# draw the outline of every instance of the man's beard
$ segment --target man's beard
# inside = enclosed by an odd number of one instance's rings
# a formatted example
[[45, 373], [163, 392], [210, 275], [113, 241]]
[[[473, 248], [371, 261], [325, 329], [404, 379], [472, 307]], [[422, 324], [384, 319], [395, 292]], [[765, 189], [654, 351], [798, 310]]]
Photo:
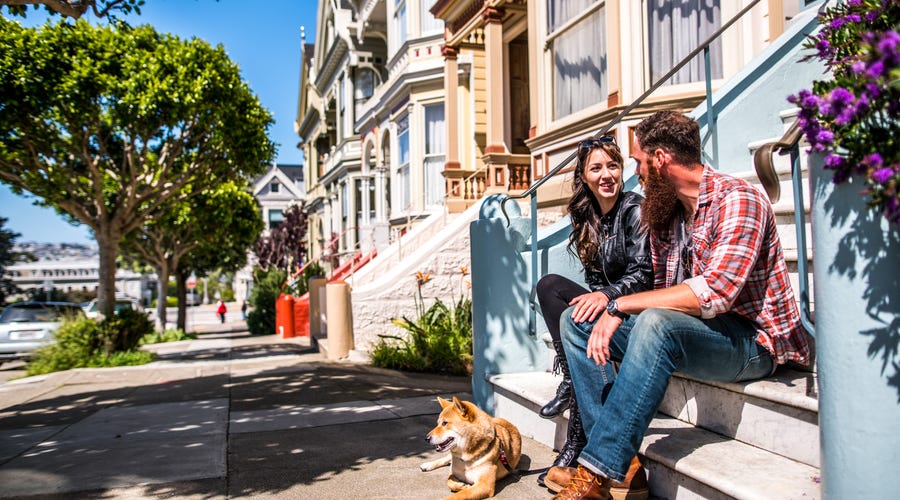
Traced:
[[669, 179], [662, 177], [658, 168], [648, 164], [648, 174], [644, 181], [643, 189], [645, 198], [642, 203], [642, 223], [655, 232], [664, 232], [670, 229], [673, 218], [679, 210], [679, 202], [674, 185]]

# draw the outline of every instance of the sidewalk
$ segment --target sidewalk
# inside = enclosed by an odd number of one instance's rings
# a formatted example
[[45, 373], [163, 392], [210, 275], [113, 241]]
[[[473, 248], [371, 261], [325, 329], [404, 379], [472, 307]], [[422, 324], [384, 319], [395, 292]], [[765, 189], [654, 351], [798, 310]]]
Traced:
[[[309, 345], [308, 338], [282, 340], [275, 336], [250, 336], [244, 331], [220, 331], [201, 334], [198, 340], [150, 346], [160, 355], [157, 361], [141, 367], [74, 370], [0, 383], [0, 498], [40, 496], [44, 498], [203, 498], [430, 499], [447, 497], [447, 467], [428, 473], [419, 472], [419, 464], [438, 456], [423, 440], [439, 413], [435, 396], [472, 398], [469, 378], [403, 373], [364, 365], [328, 362]], [[551, 493], [536, 484], [536, 474], [499, 482], [497, 499], [548, 499]], [[555, 455], [550, 449], [524, 437], [521, 468], [535, 469], [548, 466]]]

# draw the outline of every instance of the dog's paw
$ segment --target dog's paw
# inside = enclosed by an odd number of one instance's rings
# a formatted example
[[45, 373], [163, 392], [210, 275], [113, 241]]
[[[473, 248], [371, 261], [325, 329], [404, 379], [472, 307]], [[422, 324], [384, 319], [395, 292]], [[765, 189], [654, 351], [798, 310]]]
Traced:
[[435, 465], [433, 461], [428, 462], [422, 463], [419, 467], [422, 472], [427, 472], [431, 471], [435, 469]]

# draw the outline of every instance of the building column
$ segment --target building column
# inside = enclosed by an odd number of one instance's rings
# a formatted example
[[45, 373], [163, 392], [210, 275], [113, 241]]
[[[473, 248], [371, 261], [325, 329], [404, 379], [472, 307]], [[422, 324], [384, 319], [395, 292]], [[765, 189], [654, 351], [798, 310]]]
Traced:
[[485, 34], [484, 38], [486, 57], [486, 122], [487, 128], [485, 153], [503, 153], [507, 151], [504, 141], [504, 123], [503, 100], [505, 85], [503, 71], [503, 28], [502, 24], [503, 10], [489, 7], [483, 12], [482, 17], [485, 24], [484, 30]]
[[459, 140], [458, 89], [459, 79], [458, 75], [457, 48], [445, 45], [440, 48], [445, 61], [444, 67], [445, 115], [446, 130], [447, 134], [445, 170], [460, 169], [459, 154]]
[[375, 169], [375, 221], [373, 231], [373, 238], [375, 247], [379, 252], [386, 248], [390, 243], [389, 225], [387, 212], [386, 187], [386, 169], [379, 158], [378, 163]]
[[331, 239], [331, 235], [333, 231], [332, 200], [330, 195], [326, 194], [326, 197], [323, 203], [322, 223], [322, 228], [323, 232], [322, 237], [322, 253], [326, 252]]
[[338, 252], [342, 250], [340, 242], [341, 240], [340, 236], [342, 232], [341, 215], [342, 209], [339, 184], [335, 184], [337, 188], [330, 196], [332, 208], [331, 213], [331, 231], [335, 234], [330, 234], [328, 238], [329, 244], [332, 240], [332, 236], [336, 236], [338, 239], [336, 244]]

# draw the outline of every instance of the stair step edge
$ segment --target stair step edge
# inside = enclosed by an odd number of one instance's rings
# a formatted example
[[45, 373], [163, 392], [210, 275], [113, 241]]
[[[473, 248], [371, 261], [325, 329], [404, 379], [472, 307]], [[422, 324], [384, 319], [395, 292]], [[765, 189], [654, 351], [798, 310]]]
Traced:
[[[820, 498], [820, 473], [819, 469], [738, 441], [727, 438], [669, 417], [658, 416], [651, 422], [640, 449], [640, 453], [647, 458], [711, 488], [737, 499], [750, 500], [777, 498]], [[723, 467], [723, 457], [727, 457], [729, 463], [740, 464], [739, 468]]]
[[[676, 376], [729, 391], [776, 403], [818, 413], [816, 374], [780, 367], [772, 377], [748, 382], [734, 383], [711, 382], [691, 378], [678, 372]], [[488, 376], [488, 381], [539, 406], [541, 406], [554, 397], [556, 388], [562, 377], [546, 372], [519, 372]]]

